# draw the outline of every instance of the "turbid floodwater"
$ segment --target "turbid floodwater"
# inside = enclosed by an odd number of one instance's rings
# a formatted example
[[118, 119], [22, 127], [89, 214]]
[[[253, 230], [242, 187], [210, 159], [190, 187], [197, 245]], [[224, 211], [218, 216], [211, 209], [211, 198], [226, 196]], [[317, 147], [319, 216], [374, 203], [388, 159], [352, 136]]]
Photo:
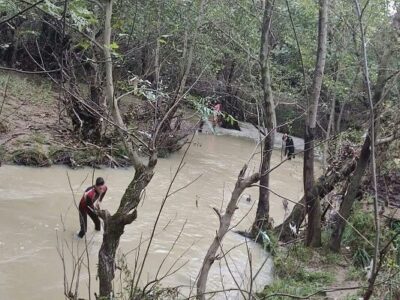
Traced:
[[[0, 174], [0, 299], [30, 300], [49, 299], [64, 299], [64, 274], [62, 262], [57, 251], [57, 237], [64, 246], [64, 251], [67, 279], [70, 284], [72, 263], [71, 251], [76, 255], [85, 249], [83, 241], [78, 241], [75, 235], [79, 228], [78, 215], [68, 181], [67, 173], [70, 178], [76, 201], [80, 199], [83, 190], [92, 183], [93, 170], [88, 168], [73, 170], [64, 167], [34, 168], [11, 166], [1, 166]], [[184, 229], [161, 270], [159, 278], [179, 259], [172, 270], [179, 269], [161, 282], [166, 286], [183, 286], [182, 293], [187, 295], [197, 276], [205, 254], [218, 226], [218, 219], [212, 208], [224, 207], [232, 191], [239, 171], [254, 150], [255, 142], [251, 140], [225, 136], [197, 135], [185, 160], [186, 164], [177, 177], [172, 190], [176, 190], [201, 176], [197, 181], [168, 199], [160, 220], [141, 279], [142, 285], [154, 279], [160, 264], [168, 253], [184, 224]], [[167, 159], [160, 159], [156, 168], [156, 173], [139, 207], [137, 220], [126, 228], [121, 240], [119, 256], [124, 252], [129, 266], [133, 270], [138, 244], [149, 237], [162, 200], [183, 153], [183, 150]], [[231, 231], [226, 236], [223, 242], [224, 253], [233, 248], [226, 256], [229, 268], [224, 259], [215, 262], [210, 273], [208, 284], [208, 291], [236, 287], [232, 275], [241, 286], [246, 288], [250, 271], [247, 248], [243, 237]], [[302, 195], [302, 159], [297, 156], [295, 160], [286, 162], [272, 173], [271, 190], [297, 202]], [[114, 212], [124, 191], [133, 176], [133, 169], [105, 169], [95, 170], [94, 176], [104, 176], [109, 189], [102, 206]], [[260, 289], [271, 280], [272, 263], [267, 254], [260, 246], [247, 242], [251, 255], [253, 276], [263, 264], [263, 268], [256, 277], [254, 288]], [[233, 223], [236, 229], [244, 230], [249, 228], [254, 218], [258, 188], [254, 187], [246, 191], [246, 196], [240, 199]], [[88, 236], [92, 294], [97, 289], [96, 272], [97, 254], [101, 244], [102, 234], [94, 232], [93, 224], [89, 218]], [[282, 200], [273, 194], [271, 201], [271, 215], [277, 224], [284, 216]], [[89, 279], [87, 267], [83, 266], [80, 272], [80, 297], [87, 297]], [[249, 171], [257, 170], [259, 154], [249, 163]], [[273, 153], [274, 166], [281, 161], [280, 152]], [[119, 270], [115, 282], [116, 290], [121, 286]], [[233, 299], [240, 297], [235, 293], [231, 293], [228, 298]], [[147, 243], [141, 245], [142, 254]], [[247, 195], [251, 195], [251, 202], [247, 201]]]

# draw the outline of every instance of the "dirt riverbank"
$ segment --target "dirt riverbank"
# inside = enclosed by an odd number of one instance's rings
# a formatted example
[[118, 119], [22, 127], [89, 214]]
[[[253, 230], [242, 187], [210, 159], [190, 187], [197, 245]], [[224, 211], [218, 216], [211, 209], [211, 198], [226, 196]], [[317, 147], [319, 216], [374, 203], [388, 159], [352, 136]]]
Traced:
[[[59, 104], [60, 95], [55, 90], [48, 81], [40, 77], [28, 76], [23, 76], [16, 74], [0, 72], [0, 84], [2, 91], [0, 97], [0, 162], [7, 164], [25, 165], [32, 166], [67, 165], [74, 168], [84, 166], [98, 166], [103, 165], [111, 167], [123, 167], [131, 165], [121, 142], [105, 148], [97, 146], [82, 140], [72, 131], [72, 126]], [[260, 137], [258, 130], [251, 124], [239, 121], [240, 131], [218, 127], [214, 134], [209, 126], [204, 126], [204, 134], [224, 135], [250, 139], [258, 141]], [[198, 119], [192, 110], [186, 109], [182, 112], [187, 116], [184, 130], [190, 133], [195, 130]], [[302, 139], [293, 137], [296, 152], [304, 150], [304, 143]], [[280, 150], [282, 146], [282, 134], [278, 132], [275, 136], [275, 147]]]

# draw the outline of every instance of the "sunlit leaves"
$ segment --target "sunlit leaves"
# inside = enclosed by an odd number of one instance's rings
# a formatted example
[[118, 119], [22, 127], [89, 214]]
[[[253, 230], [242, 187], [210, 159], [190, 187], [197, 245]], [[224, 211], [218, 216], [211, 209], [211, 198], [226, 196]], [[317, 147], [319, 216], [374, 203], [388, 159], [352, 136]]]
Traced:
[[78, 27], [79, 30], [82, 30], [86, 28], [91, 25], [95, 24], [98, 22], [96, 17], [93, 11], [89, 10], [87, 1], [79, 0], [74, 0], [69, 2], [69, 8], [70, 18], [73, 24]]

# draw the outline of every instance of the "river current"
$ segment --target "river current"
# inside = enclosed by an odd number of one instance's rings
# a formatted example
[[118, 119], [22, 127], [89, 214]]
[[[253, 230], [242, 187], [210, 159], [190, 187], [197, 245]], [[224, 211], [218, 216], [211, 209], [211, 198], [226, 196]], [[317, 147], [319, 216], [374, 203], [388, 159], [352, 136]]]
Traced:
[[[58, 250], [63, 250], [66, 270], [66, 278], [70, 284], [73, 257], [71, 251], [75, 255], [85, 250], [84, 242], [74, 237], [79, 228], [78, 214], [74, 201], [78, 202], [85, 188], [91, 185], [92, 177], [103, 176], [109, 189], [103, 201], [103, 207], [114, 212], [123, 193], [133, 176], [133, 169], [115, 169], [105, 168], [94, 171], [88, 168], [73, 170], [64, 167], [34, 168], [2, 165], [0, 172], [0, 299], [32, 300], [47, 299], [64, 299], [64, 269]], [[256, 144], [251, 140], [225, 136], [199, 135], [195, 139], [185, 159], [185, 165], [179, 174], [171, 190], [175, 190], [190, 183], [197, 178], [191, 185], [169, 198], [163, 211], [143, 271], [141, 286], [153, 280], [165, 256], [170, 252], [159, 273], [160, 278], [175, 263], [171, 271], [177, 270], [161, 282], [166, 286], [182, 286], [182, 294], [187, 295], [197, 276], [205, 254], [218, 226], [218, 218], [212, 208], [223, 208], [228, 201], [239, 171], [254, 151]], [[251, 262], [253, 276], [260, 269], [254, 283], [254, 289], [260, 289], [271, 280], [272, 261], [260, 246], [246, 240], [232, 230], [224, 237], [223, 246], [228, 267], [224, 259], [215, 262], [210, 273], [207, 287], [209, 291], [237, 287], [232, 277], [245, 289], [249, 281], [250, 267], [247, 246], [251, 255]], [[138, 219], [127, 227], [121, 241], [118, 257], [124, 254], [129, 267], [133, 270], [138, 246], [142, 240], [140, 261], [162, 200], [183, 154], [182, 150], [168, 158], [159, 160], [154, 178], [147, 189], [144, 199], [138, 208]], [[271, 190], [295, 201], [299, 200], [302, 195], [302, 159], [297, 158], [287, 162], [271, 173]], [[232, 225], [236, 225], [234, 230], [245, 230], [251, 227], [257, 204], [258, 188], [254, 187], [247, 190], [239, 202]], [[97, 290], [96, 271], [97, 254], [101, 244], [102, 234], [94, 231], [93, 222], [88, 218], [88, 229], [91, 293]], [[272, 194], [270, 213], [276, 224], [282, 221], [285, 214], [281, 199]], [[80, 271], [80, 296], [87, 298], [89, 278], [87, 267], [83, 265]], [[248, 172], [256, 171], [259, 163], [259, 153], [249, 164]], [[273, 166], [281, 161], [281, 152], [273, 152]], [[119, 270], [114, 284], [117, 290], [121, 286]], [[235, 291], [228, 295], [230, 299], [240, 299]], [[171, 251], [170, 250], [183, 226], [182, 234]], [[222, 293], [212, 299], [226, 299]], [[69, 187], [68, 175], [73, 191]]]

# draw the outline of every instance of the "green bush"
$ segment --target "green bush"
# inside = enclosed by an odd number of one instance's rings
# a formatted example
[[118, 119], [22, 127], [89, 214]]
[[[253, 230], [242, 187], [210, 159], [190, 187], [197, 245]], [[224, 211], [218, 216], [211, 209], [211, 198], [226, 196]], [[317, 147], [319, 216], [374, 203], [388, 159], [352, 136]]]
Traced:
[[363, 270], [354, 266], [350, 266], [347, 272], [346, 276], [346, 280], [353, 281], [363, 280], [365, 275]]
[[[370, 241], [374, 241], [375, 237], [374, 218], [371, 212], [367, 212], [361, 209], [359, 204], [355, 204], [353, 212], [349, 219], [349, 221], [352, 226], [346, 226], [345, 230], [343, 234], [343, 245], [349, 248], [351, 254], [353, 258], [353, 263], [357, 266], [362, 267], [366, 267], [370, 262], [370, 258], [373, 254], [373, 247], [366, 240]], [[359, 233], [361, 233], [365, 238], [361, 237]], [[352, 229], [355, 228], [356, 230]]]
[[[274, 281], [271, 285], [266, 287], [260, 295], [261, 299], [266, 296], [277, 293], [282, 294], [289, 294], [303, 297], [314, 293], [332, 283], [334, 279], [332, 274], [327, 272], [319, 271], [316, 272], [308, 271], [303, 268], [297, 268], [297, 271], [294, 272], [293, 276], [289, 277], [279, 278]], [[292, 299], [291, 297], [277, 296], [272, 299]]]

